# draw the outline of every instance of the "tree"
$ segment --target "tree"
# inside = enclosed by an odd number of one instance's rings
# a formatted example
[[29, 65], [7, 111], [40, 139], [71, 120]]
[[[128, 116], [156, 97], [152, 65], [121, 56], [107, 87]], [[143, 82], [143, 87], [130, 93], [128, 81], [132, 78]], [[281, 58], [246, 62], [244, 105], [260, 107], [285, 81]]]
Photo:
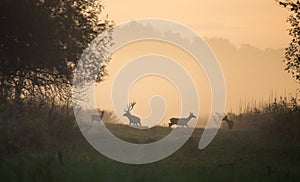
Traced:
[[[100, 0], [80, 0], [76, 1], [70, 0], [0, 0], [0, 94], [1, 100], [10, 99], [21, 101], [29, 97], [44, 97], [41, 99], [56, 97], [60, 99], [65, 98], [69, 98], [72, 75], [73, 71], [82, 52], [95, 37], [108, 28], [112, 26], [112, 22], [106, 18], [101, 16], [103, 8], [102, 4]], [[97, 72], [97, 80], [101, 81], [105, 73], [106, 62], [100, 66], [98, 65], [92, 65]]]
[[286, 65], [285, 70], [290, 73], [291, 73], [298, 83], [300, 82], [300, 24], [299, 26], [300, 18], [300, 1], [298, 0], [281, 0], [276, 2], [280, 3], [278, 4], [281, 6], [288, 9], [291, 13], [287, 19], [287, 23], [288, 21], [292, 27], [288, 30], [289, 34], [292, 38], [291, 42], [289, 44], [289, 48], [288, 46], [285, 50], [285, 55], [284, 60]]

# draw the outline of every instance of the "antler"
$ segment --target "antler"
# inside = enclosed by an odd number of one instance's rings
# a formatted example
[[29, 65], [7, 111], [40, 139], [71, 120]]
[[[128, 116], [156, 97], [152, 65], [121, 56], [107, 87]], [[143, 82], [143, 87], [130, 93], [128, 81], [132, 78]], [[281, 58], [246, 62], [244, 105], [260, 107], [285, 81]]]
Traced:
[[126, 107], [128, 108], [124, 109], [124, 112], [129, 112], [129, 110], [130, 104], [127, 106]]
[[134, 101], [129, 103], [129, 107], [130, 109], [129, 110], [131, 111], [135, 105], [137, 103]]
[[127, 110], [124, 109], [125, 112], [128, 112], [132, 110], [136, 103], [134, 100], [133, 102], [129, 102], [129, 105], [127, 106]]

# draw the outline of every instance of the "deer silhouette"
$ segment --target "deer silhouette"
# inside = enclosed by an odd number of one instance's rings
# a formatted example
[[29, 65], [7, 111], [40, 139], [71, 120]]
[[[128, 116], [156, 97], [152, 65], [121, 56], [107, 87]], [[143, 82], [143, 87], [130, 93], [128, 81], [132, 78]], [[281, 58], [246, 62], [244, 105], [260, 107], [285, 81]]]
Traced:
[[105, 112], [106, 111], [102, 110], [100, 112], [100, 118], [99, 115], [94, 115], [96, 114], [91, 115], [91, 120], [94, 121], [99, 121], [100, 122], [103, 118]]
[[183, 127], [185, 127], [183, 126], [189, 127], [188, 124], [188, 123], [192, 118], [196, 118], [196, 116], [192, 113], [190, 111], [190, 115], [186, 118], [171, 118], [170, 120], [169, 127], [170, 127], [175, 124], [175, 125], [179, 125]]
[[223, 121], [227, 122], [229, 130], [230, 129], [232, 129], [234, 125], [234, 122], [231, 120], [229, 120], [227, 115], [226, 114], [222, 120]]
[[130, 112], [133, 108], [135, 106], [136, 102], [130, 102], [128, 106], [126, 107], [128, 108], [123, 111], [126, 112], [122, 115], [128, 118], [129, 120], [129, 125], [133, 124], [134, 125], [140, 125], [141, 127], [141, 123], [140, 119], [141, 120], [140, 118], [136, 116], [131, 114]]

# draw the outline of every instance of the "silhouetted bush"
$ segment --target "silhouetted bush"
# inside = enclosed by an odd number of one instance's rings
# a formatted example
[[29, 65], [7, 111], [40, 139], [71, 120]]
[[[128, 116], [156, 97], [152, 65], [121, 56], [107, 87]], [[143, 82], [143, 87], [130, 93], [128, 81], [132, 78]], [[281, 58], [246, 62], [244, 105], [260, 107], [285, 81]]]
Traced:
[[1, 147], [0, 152], [1, 159], [8, 155], [16, 154], [22, 152], [27, 152], [42, 153], [52, 151], [57, 151], [66, 146], [72, 141], [77, 139], [80, 134], [70, 108], [64, 108], [60, 106], [54, 106], [49, 104], [38, 102], [33, 102], [30, 104], [24, 104], [22, 105], [14, 103], [8, 103], [0, 105], [0, 143]]
[[297, 103], [297, 98], [293, 97], [289, 98], [283, 97], [279, 97], [279, 99], [275, 98], [273, 102], [265, 104], [262, 108], [258, 109], [259, 108], [249, 108], [244, 112], [238, 115], [233, 113], [229, 114], [231, 118], [236, 121], [237, 125], [235, 126], [239, 129], [261, 129], [262, 133], [266, 134], [271, 137], [273, 137], [277, 139], [300, 140], [300, 109]]

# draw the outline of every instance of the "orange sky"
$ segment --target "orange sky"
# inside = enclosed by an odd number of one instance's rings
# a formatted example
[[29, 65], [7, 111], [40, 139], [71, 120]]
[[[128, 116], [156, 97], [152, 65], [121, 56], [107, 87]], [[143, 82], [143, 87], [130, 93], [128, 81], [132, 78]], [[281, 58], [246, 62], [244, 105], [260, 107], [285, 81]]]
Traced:
[[279, 48], [286, 47], [290, 38], [287, 34], [288, 23], [285, 22], [288, 14], [287, 10], [278, 6], [275, 0], [187, 0], [183, 1], [173, 0], [153, 0], [149, 1], [145, 0], [128, 0], [124, 1], [118, 0], [104, 0], [106, 7], [106, 12], [117, 24], [128, 21], [143, 18], [161, 18], [179, 22], [189, 27], [204, 37], [216, 37], [227, 38], [236, 45], [239, 45], [243, 43], [248, 43], [260, 48]]
[[[278, 6], [274, 0], [212, 0], [208, 1], [196, 0], [175, 1], [167, 0], [154, 0], [150, 1], [136, 0], [107, 0], [104, 1], [107, 13], [116, 24], [123, 23], [132, 20], [144, 18], [160, 18], [167, 19], [178, 22], [187, 26], [200, 35], [204, 37], [218, 58], [223, 69], [227, 90], [227, 106], [226, 111], [237, 111], [241, 102], [265, 101], [269, 99], [272, 93], [277, 93], [277, 96], [290, 93], [294, 94], [296, 89], [299, 87], [289, 74], [283, 71], [285, 65], [281, 62], [284, 52], [283, 48], [287, 46], [289, 41], [289, 37], [287, 33], [288, 24], [286, 22], [288, 11]], [[109, 110], [112, 110], [110, 94], [112, 82], [120, 69], [129, 61], [137, 56], [150, 53], [168, 56], [185, 66], [188, 71], [194, 78], [200, 97], [200, 106], [203, 112], [208, 114], [210, 106], [210, 95], [209, 86], [206, 77], [200, 67], [194, 66], [192, 58], [179, 50], [169, 45], [162, 43], [155, 43], [144, 42], [129, 45], [117, 51], [114, 56], [108, 68], [109, 74], [106, 80], [98, 85], [96, 99], [99, 107]], [[178, 94], [171, 84], [168, 85], [164, 80], [158, 80], [161, 78], [150, 77], [139, 80], [133, 87], [130, 92], [129, 99], [138, 101], [134, 113], [142, 117], [146, 117], [150, 112], [148, 100], [154, 95], [162, 95], [165, 99], [167, 103], [171, 101], [172, 109], [168, 111], [165, 116], [164, 123], [171, 116], [178, 112], [178, 107], [174, 106], [179, 103]], [[164, 89], [156, 89], [161, 85], [165, 85]], [[153, 87], [148, 87], [150, 82]], [[189, 62], [184, 64], [182, 60]]]

